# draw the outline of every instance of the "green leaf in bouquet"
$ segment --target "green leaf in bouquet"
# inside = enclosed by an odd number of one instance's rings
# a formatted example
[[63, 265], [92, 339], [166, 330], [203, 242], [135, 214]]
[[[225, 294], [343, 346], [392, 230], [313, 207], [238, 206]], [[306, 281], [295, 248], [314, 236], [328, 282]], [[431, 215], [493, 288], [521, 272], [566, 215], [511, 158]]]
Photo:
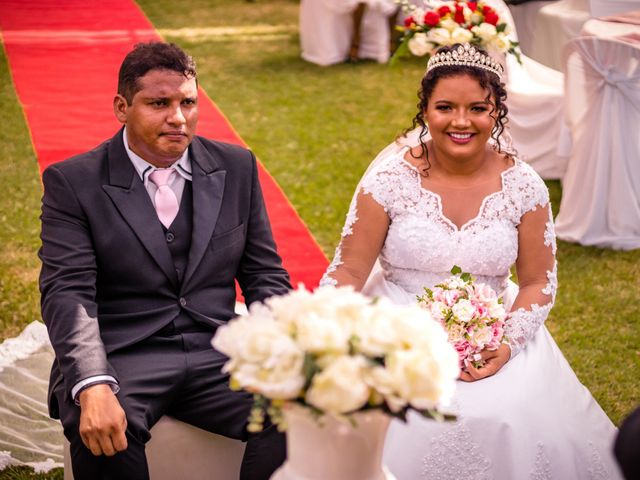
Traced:
[[318, 367], [315, 355], [308, 353], [306, 353], [304, 358], [302, 371], [305, 379], [304, 388], [305, 392], [308, 389], [314, 376], [320, 371], [320, 368]]
[[473, 279], [470, 273], [466, 272], [463, 272], [460, 276], [460, 277], [464, 282], [469, 283], [473, 280]]
[[389, 65], [392, 66], [396, 65], [401, 58], [406, 58], [411, 56], [408, 46], [409, 41], [413, 35], [411, 34], [405, 34], [402, 39], [398, 47], [392, 55], [389, 61]]
[[455, 265], [454, 265], [451, 270], [451, 274], [456, 275], [460, 274], [462, 273], [462, 269], [459, 266]]
[[441, 422], [450, 421], [457, 421], [457, 416], [453, 414], [441, 413], [434, 409], [421, 409], [417, 410], [424, 418], [431, 419]]
[[496, 31], [499, 33], [504, 32], [506, 29], [507, 25], [506, 23], [503, 23], [496, 25]]

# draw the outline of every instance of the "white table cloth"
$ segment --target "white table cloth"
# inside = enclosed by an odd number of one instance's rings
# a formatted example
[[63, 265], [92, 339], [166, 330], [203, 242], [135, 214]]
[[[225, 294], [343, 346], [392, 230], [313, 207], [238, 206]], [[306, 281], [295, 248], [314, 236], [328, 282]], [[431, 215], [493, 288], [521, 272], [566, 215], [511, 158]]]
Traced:
[[310, 62], [323, 66], [345, 62], [348, 57], [353, 31], [353, 24], [352, 13], [359, 3], [364, 2], [366, 6], [361, 25], [361, 34], [358, 57], [365, 59], [371, 59], [381, 63], [387, 62], [390, 55], [390, 35], [388, 17], [396, 11], [397, 6], [393, 0], [302, 0], [300, 6], [300, 35], [302, 54], [302, 58]]
[[538, 61], [556, 70], [562, 70], [562, 50], [569, 40], [578, 36], [584, 23], [591, 17], [588, 0], [561, 0], [542, 7], [538, 12], [536, 20], [536, 31], [531, 54]]
[[588, 245], [626, 250], [640, 248], [640, 95], [640, 45], [609, 38], [593, 37], [581, 37], [570, 41], [565, 52], [566, 114], [573, 138], [573, 145], [566, 175], [563, 182], [563, 195], [556, 223], [556, 234], [561, 239]]

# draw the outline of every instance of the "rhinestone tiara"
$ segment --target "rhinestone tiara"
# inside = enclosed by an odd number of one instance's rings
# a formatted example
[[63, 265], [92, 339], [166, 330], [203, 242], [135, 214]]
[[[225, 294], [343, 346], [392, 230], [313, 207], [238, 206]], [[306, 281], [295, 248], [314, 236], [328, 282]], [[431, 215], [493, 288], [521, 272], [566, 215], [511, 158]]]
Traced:
[[450, 51], [435, 54], [429, 59], [426, 72], [442, 66], [457, 65], [479, 68], [495, 73], [501, 80], [504, 69], [500, 63], [495, 61], [491, 57], [480, 52], [472, 45], [468, 43], [460, 44], [457, 48]]

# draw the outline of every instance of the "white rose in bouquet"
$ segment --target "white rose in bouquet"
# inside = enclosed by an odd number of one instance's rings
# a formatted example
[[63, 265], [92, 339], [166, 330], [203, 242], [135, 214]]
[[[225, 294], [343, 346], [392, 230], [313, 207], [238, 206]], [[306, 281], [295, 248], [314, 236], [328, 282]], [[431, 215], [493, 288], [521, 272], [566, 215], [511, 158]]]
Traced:
[[384, 299], [372, 300], [348, 288], [321, 287], [312, 293], [302, 288], [281, 297], [268, 299], [264, 305], [252, 305], [248, 313], [218, 328], [212, 344], [229, 358], [223, 370], [231, 374], [231, 388], [241, 388], [254, 393], [255, 401], [250, 423], [252, 431], [260, 429], [266, 410], [276, 424], [282, 418], [281, 409], [286, 403], [297, 403], [311, 408], [321, 414], [340, 416], [361, 410], [374, 408], [402, 416], [407, 408], [420, 409], [426, 415], [435, 415], [438, 406], [448, 402], [459, 372], [456, 351], [448, 344], [446, 333], [427, 311], [416, 305], [408, 306], [395, 305]]
[[423, 56], [431, 53], [433, 49], [433, 45], [428, 39], [426, 34], [422, 33], [416, 33], [408, 42], [408, 47], [411, 53], [416, 56]]
[[435, 44], [440, 45], [449, 45], [453, 43], [452, 41], [451, 34], [449, 30], [445, 28], [433, 28], [427, 33], [427, 37], [429, 41]]
[[327, 413], [342, 414], [358, 410], [366, 404], [370, 395], [369, 386], [363, 381], [363, 373], [366, 366], [366, 359], [361, 356], [355, 356], [343, 355], [330, 362], [321, 372], [314, 376], [310, 387], [305, 396], [305, 402]]
[[473, 33], [467, 29], [463, 28], [457, 28], [452, 31], [451, 36], [453, 43], [461, 43], [470, 42], [473, 38]]
[[493, 25], [485, 22], [477, 26], [472, 27], [471, 31], [483, 41], [483, 42], [488, 44], [490, 42], [496, 37], [497, 33], [496, 27]]

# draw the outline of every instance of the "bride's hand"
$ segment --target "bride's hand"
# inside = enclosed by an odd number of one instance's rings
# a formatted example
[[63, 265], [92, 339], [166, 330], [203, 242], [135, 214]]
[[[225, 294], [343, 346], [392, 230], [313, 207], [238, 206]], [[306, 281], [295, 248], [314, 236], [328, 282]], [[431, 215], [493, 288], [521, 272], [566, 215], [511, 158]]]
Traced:
[[482, 359], [485, 363], [482, 367], [476, 368], [471, 364], [461, 371], [460, 379], [464, 381], [471, 382], [485, 378], [495, 374], [506, 364], [510, 357], [511, 353], [510, 347], [506, 344], [502, 344], [497, 350], [485, 350], [480, 353]]

